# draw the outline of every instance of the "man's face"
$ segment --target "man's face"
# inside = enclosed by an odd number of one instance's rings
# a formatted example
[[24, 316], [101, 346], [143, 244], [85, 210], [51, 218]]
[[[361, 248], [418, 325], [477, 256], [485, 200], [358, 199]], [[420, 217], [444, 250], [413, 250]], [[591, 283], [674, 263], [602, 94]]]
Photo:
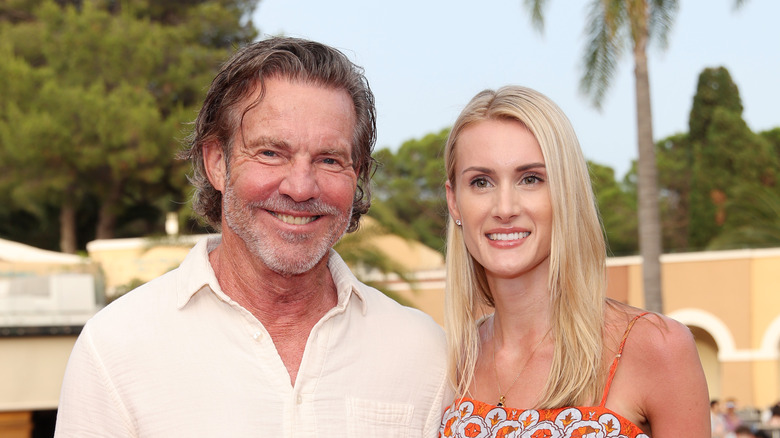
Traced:
[[[265, 94], [261, 103], [246, 113], [242, 126], [235, 135], [232, 155], [222, 178], [217, 178], [215, 187], [223, 193], [223, 234], [232, 233], [243, 241], [249, 251], [273, 271], [285, 275], [295, 275], [309, 271], [326, 256], [328, 251], [344, 233], [350, 220], [357, 179], [352, 160], [352, 141], [356, 120], [353, 104], [347, 92], [279, 78], [266, 80]], [[245, 100], [245, 107], [256, 99], [258, 91]], [[216, 159], [217, 167], [223, 161]]]

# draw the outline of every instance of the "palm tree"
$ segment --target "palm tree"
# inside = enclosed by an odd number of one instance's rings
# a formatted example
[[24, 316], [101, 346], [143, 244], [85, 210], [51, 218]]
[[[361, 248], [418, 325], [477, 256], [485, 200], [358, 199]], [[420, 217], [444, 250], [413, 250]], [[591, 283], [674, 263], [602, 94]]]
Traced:
[[[585, 68], [580, 84], [581, 91], [590, 97], [595, 107], [599, 108], [621, 57], [626, 47], [631, 47], [634, 61], [638, 147], [638, 197], [639, 243], [640, 253], [643, 259], [643, 281], [646, 309], [658, 312], [663, 310], [660, 256], [662, 252], [656, 160], [653, 138], [651, 105], [647, 55], [647, 46], [652, 38], [665, 46], [668, 34], [678, 8], [678, 0], [590, 0], [586, 25], [587, 39], [584, 57]], [[523, 0], [531, 13], [532, 21], [540, 32], [543, 28], [543, 10], [548, 0]], [[740, 6], [745, 0], [735, 0], [735, 6]]]

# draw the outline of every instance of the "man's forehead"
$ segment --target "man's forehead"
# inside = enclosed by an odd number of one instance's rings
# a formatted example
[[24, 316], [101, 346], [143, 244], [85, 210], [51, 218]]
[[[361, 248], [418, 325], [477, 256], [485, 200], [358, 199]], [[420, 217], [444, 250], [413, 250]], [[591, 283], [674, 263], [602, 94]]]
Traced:
[[354, 151], [354, 138], [357, 121], [354, 105], [346, 90], [325, 86], [314, 82], [282, 77], [274, 77], [265, 81], [263, 91], [257, 83], [252, 93], [243, 100], [237, 131], [250, 137], [244, 137], [247, 146], [262, 144], [282, 146], [308, 135], [313, 136], [307, 140], [316, 140], [315, 143], [322, 142], [318, 147], [330, 145], [334, 151], [346, 148], [350, 156]]
[[355, 105], [347, 89], [322, 83], [315, 80], [277, 75], [273, 75], [262, 80], [255, 80], [245, 98], [238, 102], [237, 108], [239, 113], [245, 116], [247, 112], [257, 110], [264, 112], [273, 112], [290, 101], [290, 96], [300, 94], [312, 94], [311, 99], [303, 100], [304, 104], [314, 104], [322, 99], [315, 96], [324, 92], [342, 94], [344, 102], [350, 102], [343, 107], [356, 121], [357, 117]]

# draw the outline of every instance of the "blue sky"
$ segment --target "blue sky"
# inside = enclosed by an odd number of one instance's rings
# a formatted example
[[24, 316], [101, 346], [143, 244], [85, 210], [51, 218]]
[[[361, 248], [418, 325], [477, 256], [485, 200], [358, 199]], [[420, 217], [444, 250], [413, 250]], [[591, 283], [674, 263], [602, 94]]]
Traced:
[[[534, 31], [522, 0], [451, 1], [435, 0], [399, 0], [376, 3], [364, 0], [261, 0], [252, 20], [264, 36], [281, 34], [317, 40], [339, 48], [364, 69], [377, 99], [378, 123], [378, 147], [398, 148], [403, 142], [450, 126], [463, 106], [479, 90], [517, 83], [542, 91], [558, 103], [571, 119], [587, 158], [615, 169], [618, 177], [623, 176], [636, 156], [636, 133], [633, 65], [629, 52], [625, 55], [600, 112], [578, 91], [587, 0], [551, 0], [548, 4], [544, 34]], [[776, 106], [780, 98], [780, 26], [780, 0], [753, 0], [734, 11], [732, 0], [681, 1], [666, 51], [652, 45], [649, 54], [655, 140], [687, 130], [688, 117], [699, 74], [706, 67], [726, 66], [739, 88], [745, 110], [743, 116], [754, 132], [780, 127], [780, 113]]]

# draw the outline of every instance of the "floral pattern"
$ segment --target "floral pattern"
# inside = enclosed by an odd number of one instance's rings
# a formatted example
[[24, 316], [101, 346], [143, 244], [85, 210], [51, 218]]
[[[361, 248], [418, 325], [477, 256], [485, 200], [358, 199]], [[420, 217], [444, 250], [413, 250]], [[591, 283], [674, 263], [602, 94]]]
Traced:
[[438, 437], [495, 438], [650, 438], [634, 424], [603, 407], [575, 407], [541, 410], [521, 410], [494, 406], [465, 397], [459, 404], [451, 406], [444, 415]]

